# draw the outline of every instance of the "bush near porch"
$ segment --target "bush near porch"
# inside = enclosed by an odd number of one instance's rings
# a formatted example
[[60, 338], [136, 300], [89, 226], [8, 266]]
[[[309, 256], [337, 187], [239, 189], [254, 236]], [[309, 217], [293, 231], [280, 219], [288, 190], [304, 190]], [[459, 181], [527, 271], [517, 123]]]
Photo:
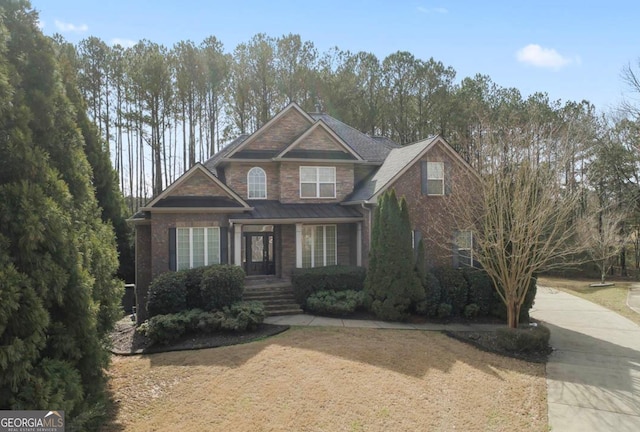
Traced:
[[222, 264], [208, 266], [163, 273], [153, 280], [150, 285], [147, 305], [147, 309], [150, 319], [154, 316], [175, 313], [191, 309], [201, 309], [207, 311], [218, 310], [241, 300], [244, 289], [244, 283], [245, 273], [240, 267]]
[[304, 310], [307, 304], [307, 299], [313, 294], [320, 291], [333, 291], [337, 292], [349, 290], [358, 291], [362, 291], [364, 287], [364, 282], [366, 275], [366, 269], [363, 267], [339, 265], [321, 267], [293, 269], [291, 278], [292, 286], [296, 300]]

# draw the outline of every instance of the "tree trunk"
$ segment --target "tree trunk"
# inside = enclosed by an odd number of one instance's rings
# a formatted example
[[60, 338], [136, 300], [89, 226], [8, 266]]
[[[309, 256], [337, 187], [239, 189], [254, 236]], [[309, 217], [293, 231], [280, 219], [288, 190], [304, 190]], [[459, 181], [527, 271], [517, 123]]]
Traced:
[[517, 328], [519, 324], [519, 320], [520, 306], [516, 300], [509, 300], [506, 306], [507, 308], [507, 324], [509, 328]]

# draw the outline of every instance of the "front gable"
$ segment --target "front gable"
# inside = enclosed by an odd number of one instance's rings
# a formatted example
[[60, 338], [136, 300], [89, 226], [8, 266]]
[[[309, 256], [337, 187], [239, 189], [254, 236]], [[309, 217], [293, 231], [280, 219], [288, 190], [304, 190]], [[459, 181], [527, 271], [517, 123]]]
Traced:
[[155, 211], [175, 209], [212, 209], [223, 210], [228, 209], [239, 211], [250, 209], [249, 205], [236, 193], [223, 183], [202, 165], [198, 163], [179, 178], [159, 195], [140, 210], [147, 211]]
[[317, 159], [340, 160], [362, 160], [360, 156], [356, 153], [332, 130], [322, 121], [320, 120], [305, 132], [278, 155], [275, 159]]
[[254, 133], [226, 157], [236, 159], [270, 159], [279, 153], [307, 130], [313, 124], [314, 120], [296, 104], [292, 103], [274, 117]]

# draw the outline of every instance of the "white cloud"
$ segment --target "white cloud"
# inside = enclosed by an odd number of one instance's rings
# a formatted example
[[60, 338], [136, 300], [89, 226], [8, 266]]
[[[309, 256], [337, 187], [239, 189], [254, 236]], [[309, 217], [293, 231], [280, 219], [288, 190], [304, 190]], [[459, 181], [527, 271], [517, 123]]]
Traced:
[[449, 13], [447, 9], [443, 7], [427, 8], [422, 6], [418, 6], [417, 8], [418, 12], [424, 13], [425, 14], [436, 13], [440, 14], [444, 14]]
[[580, 58], [574, 59], [562, 55], [555, 50], [556, 49], [542, 47], [536, 44], [530, 44], [517, 51], [516, 57], [519, 62], [542, 68], [559, 69], [574, 62], [580, 63]]
[[57, 20], [54, 21], [54, 22], [57, 29], [61, 32], [71, 32], [80, 33], [88, 31], [88, 26], [85, 24], [77, 25], [69, 23], [67, 23]]
[[112, 46], [117, 45], [119, 45], [125, 48], [133, 47], [137, 42], [133, 40], [120, 38], [114, 38], [110, 41]]

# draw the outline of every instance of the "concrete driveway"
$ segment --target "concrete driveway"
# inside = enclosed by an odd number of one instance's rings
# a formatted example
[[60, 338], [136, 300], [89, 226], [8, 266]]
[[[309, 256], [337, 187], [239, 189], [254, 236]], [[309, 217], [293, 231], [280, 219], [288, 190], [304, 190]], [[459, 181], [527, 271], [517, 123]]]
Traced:
[[640, 432], [640, 326], [605, 308], [569, 294], [551, 288], [539, 287], [532, 313], [532, 317], [546, 322], [551, 330], [551, 344], [554, 350], [547, 364], [547, 373], [549, 420], [552, 431], [565, 432], [577, 431], [582, 432], [593, 431]]

